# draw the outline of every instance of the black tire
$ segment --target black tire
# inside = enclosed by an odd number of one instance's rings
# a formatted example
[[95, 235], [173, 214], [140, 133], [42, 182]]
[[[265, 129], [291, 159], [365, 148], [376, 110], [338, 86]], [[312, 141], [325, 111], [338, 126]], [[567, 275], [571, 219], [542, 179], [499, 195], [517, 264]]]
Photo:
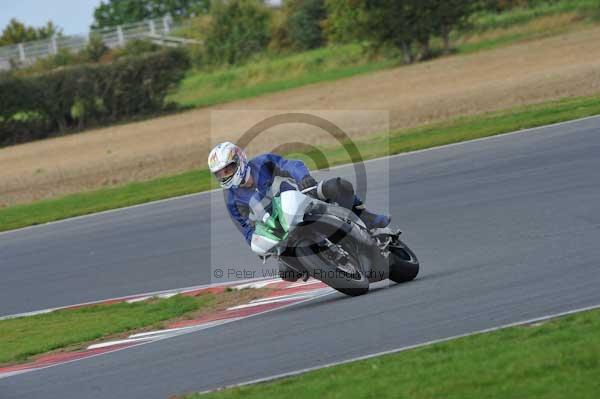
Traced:
[[369, 289], [369, 281], [362, 270], [360, 262], [351, 254], [351, 260], [356, 266], [356, 272], [351, 275], [345, 274], [337, 266], [327, 259], [309, 242], [304, 241], [299, 243], [296, 249], [297, 258], [306, 270], [310, 276], [323, 282], [341, 293], [351, 296], [358, 296], [366, 294]]
[[389, 279], [397, 283], [401, 283], [413, 280], [417, 277], [420, 267], [419, 261], [413, 251], [405, 244], [399, 240], [390, 246], [390, 258]]

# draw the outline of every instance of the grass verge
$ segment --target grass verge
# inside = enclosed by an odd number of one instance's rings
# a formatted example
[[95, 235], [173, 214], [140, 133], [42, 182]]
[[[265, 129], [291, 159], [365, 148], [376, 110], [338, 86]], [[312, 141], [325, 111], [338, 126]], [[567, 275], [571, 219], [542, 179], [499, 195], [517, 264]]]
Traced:
[[[600, 96], [580, 98], [572, 98], [475, 116], [458, 118], [450, 121], [417, 128], [401, 130], [387, 134], [379, 134], [356, 142], [364, 159], [369, 159], [495, 135], [503, 133], [596, 115], [600, 114]], [[138, 183], [134, 183], [121, 187], [100, 190], [0, 209], [0, 231], [4, 231], [141, 203], [192, 193], [204, 191], [216, 186], [208, 171], [200, 170]], [[347, 154], [340, 146], [335, 148], [324, 148], [322, 151], [330, 166], [348, 162]], [[303, 159], [312, 159], [308, 153]]]
[[481, 12], [473, 17], [471, 31], [482, 31], [503, 28], [508, 28], [527, 23], [542, 17], [566, 13], [578, 13], [582, 15], [594, 17], [599, 10], [599, 5], [597, 0], [552, 0], [544, 2], [539, 2], [530, 6], [518, 7], [510, 11], [499, 13], [487, 11]]
[[104, 189], [70, 195], [60, 198], [40, 201], [29, 204], [18, 205], [0, 209], [0, 231], [2, 231], [64, 219], [148, 202], [208, 190], [214, 187], [208, 171], [201, 170], [188, 172], [172, 176], [164, 177], [144, 182], [131, 183], [121, 187]]
[[424, 399], [443, 398], [447, 399], [484, 398], [596, 398], [600, 388], [600, 381], [597, 377], [600, 372], [600, 311], [595, 310], [566, 317], [542, 324], [510, 328], [486, 334], [477, 335], [395, 354], [328, 368], [273, 382], [225, 390], [204, 395], [189, 395], [186, 399], [283, 398], [403, 398]]
[[[464, 32], [459, 35], [455, 35], [454, 40], [457, 44], [456, 49], [457, 54], [467, 54], [497, 48], [515, 43], [561, 35], [570, 32], [591, 27], [593, 24], [590, 19], [583, 16], [580, 12], [573, 11], [554, 14], [543, 15], [531, 20], [510, 26], [485, 29], [485, 30], [474, 29], [468, 32]], [[442, 45], [434, 41], [432, 45], [440, 47]]]
[[254, 97], [320, 82], [336, 80], [398, 66], [401, 63], [398, 58], [387, 58], [369, 59], [359, 44], [349, 44], [347, 45], [326, 47], [292, 55], [282, 56], [268, 56], [242, 66], [233, 67], [211, 71], [192, 71], [182, 83], [177, 92], [167, 99], [186, 107], [206, 106]]
[[239, 291], [227, 291], [217, 294], [206, 293], [194, 297], [178, 295], [167, 299], [152, 299], [144, 302], [93, 305], [77, 309], [64, 309], [45, 314], [10, 319], [0, 320], [0, 334], [2, 341], [0, 348], [0, 365], [24, 361], [33, 356], [61, 349], [79, 349], [96, 340], [112, 338], [121, 334], [162, 328], [167, 321], [183, 318], [191, 318], [200, 314], [223, 309], [227, 307], [257, 298], [262, 295], [260, 290], [247, 289]]

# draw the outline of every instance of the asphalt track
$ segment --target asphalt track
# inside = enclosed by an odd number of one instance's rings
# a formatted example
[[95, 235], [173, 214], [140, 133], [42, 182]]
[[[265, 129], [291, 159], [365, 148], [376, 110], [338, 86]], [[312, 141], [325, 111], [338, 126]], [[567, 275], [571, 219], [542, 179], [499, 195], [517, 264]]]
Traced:
[[[373, 208], [382, 207], [390, 199], [392, 216], [405, 232], [405, 240], [420, 257], [423, 267], [420, 278], [411, 283], [374, 290], [368, 295], [354, 299], [335, 294], [280, 311], [122, 351], [7, 378], [0, 379], [0, 398], [166, 398], [172, 394], [209, 389], [359, 356], [600, 303], [600, 117], [367, 163], [369, 182], [368, 202]], [[218, 193], [184, 198], [0, 235], [0, 315], [142, 292], [209, 283], [212, 267], [227, 265], [257, 270], [262, 266], [251, 259], [223, 212], [206, 200], [208, 195], [219, 201]], [[330, 173], [352, 176], [351, 166]], [[390, 184], [381, 178], [389, 173]]]

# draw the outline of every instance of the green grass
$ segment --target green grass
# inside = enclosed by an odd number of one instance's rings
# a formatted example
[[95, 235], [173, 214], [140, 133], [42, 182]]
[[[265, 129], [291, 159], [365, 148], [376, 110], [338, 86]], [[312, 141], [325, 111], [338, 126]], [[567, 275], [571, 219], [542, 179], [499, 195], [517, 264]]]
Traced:
[[208, 190], [215, 187], [208, 170], [196, 170], [177, 175], [165, 177], [143, 182], [132, 183], [118, 188], [110, 188], [70, 195], [56, 199], [38, 201], [30, 204], [18, 205], [0, 209], [0, 231], [8, 230], [63, 219], [70, 217], [84, 215], [122, 207], [144, 203], [160, 199], [183, 195]]
[[563, 13], [576, 12], [586, 16], [598, 11], [600, 7], [598, 0], [556, 0], [543, 2], [531, 7], [516, 8], [507, 12], [500, 13], [488, 12], [483, 12], [473, 17], [472, 24], [470, 31], [480, 32], [493, 29], [508, 28], [521, 24], [527, 23], [541, 17]]
[[192, 71], [182, 83], [178, 91], [168, 99], [186, 107], [205, 106], [258, 96], [269, 93], [286, 90], [319, 82], [336, 80], [392, 67], [401, 64], [397, 58], [390, 58], [368, 59], [359, 44], [327, 47], [292, 55], [282, 56], [268, 56], [242, 66], [219, 69], [212, 71]]
[[161, 327], [161, 322], [179, 317], [191, 312], [210, 307], [215, 301], [215, 295], [209, 294], [196, 297], [177, 296], [167, 299], [154, 300], [135, 303], [123, 303], [107, 305], [96, 305], [73, 310], [60, 310], [51, 313], [13, 319], [0, 320], [0, 364], [6, 363], [21, 362], [32, 356], [71, 346], [90, 342], [103, 337], [147, 327]]
[[[389, 134], [377, 134], [361, 140], [356, 143], [360, 149], [362, 157], [366, 159], [395, 154], [494, 135], [502, 133], [600, 114], [600, 96], [580, 98], [572, 98], [475, 116], [461, 118], [417, 128], [396, 131]], [[0, 231], [8, 230], [131, 205], [207, 190], [216, 186], [208, 171], [201, 170], [139, 183], [134, 183], [121, 187], [100, 190], [0, 209]], [[341, 147], [322, 148], [324, 155], [330, 165], [348, 163], [348, 157]], [[309, 154], [302, 159], [311, 158]]]
[[578, 314], [535, 326], [516, 327], [468, 337], [402, 352], [324, 369], [269, 383], [258, 384], [201, 395], [189, 395], [186, 399], [285, 398], [379, 398], [444, 399], [568, 398], [589, 399], [597, 398], [600, 390], [600, 311], [596, 310]]
[[472, 43], [466, 43], [461, 45], [457, 47], [456, 52], [460, 54], [467, 54], [492, 49], [513, 43], [533, 38], [532, 35], [528, 33], [513, 33], [511, 34], [507, 34], [491, 39], [487, 40], [483, 40]]
[[539, 27], [528, 25], [513, 29], [504, 29], [497, 31], [495, 36], [490, 38], [486, 38], [477, 34], [473, 36], [475, 39], [465, 36], [458, 39], [465, 41], [457, 46], [455, 50], [457, 54], [468, 54], [492, 49], [520, 42], [554, 36], [572, 31], [580, 27], [586, 27], [586, 21], [573, 14], [574, 19], [578, 19], [576, 22], [572, 22], [565, 24], [559, 24], [549, 27], [545, 26]]

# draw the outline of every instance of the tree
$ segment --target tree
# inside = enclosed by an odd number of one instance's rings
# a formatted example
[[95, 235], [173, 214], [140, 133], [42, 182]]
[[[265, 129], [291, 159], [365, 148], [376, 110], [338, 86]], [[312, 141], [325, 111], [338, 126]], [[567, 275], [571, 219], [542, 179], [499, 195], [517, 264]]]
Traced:
[[430, 54], [430, 39], [434, 36], [440, 36], [444, 38], [448, 51], [450, 46], [449, 37], [451, 31], [465, 23], [475, 8], [474, 4], [480, 1], [472, 0], [326, 0], [329, 16], [327, 23], [327, 31], [333, 38], [346, 40], [351, 39], [368, 40], [375, 47], [386, 45], [391, 45], [400, 49], [406, 63], [411, 63], [417, 58], [414, 53], [415, 43], [420, 49], [419, 59], [428, 58]]
[[287, 19], [287, 26], [289, 38], [295, 48], [305, 50], [320, 47], [324, 43], [322, 23], [327, 17], [327, 12], [324, 0], [291, 0], [285, 3]]
[[245, 60], [254, 54], [263, 51], [269, 42], [270, 36], [269, 27], [270, 13], [262, 1], [256, 0], [215, 0], [212, 5], [210, 14], [212, 18], [206, 41], [206, 59], [210, 63], [236, 64]]
[[174, 17], [188, 17], [197, 15], [208, 12], [210, 5], [210, 0], [109, 0], [106, 2], [102, 1], [100, 5], [94, 10], [94, 23], [91, 29], [97, 29], [137, 22], [147, 19], [159, 18], [166, 15], [170, 15]]
[[413, 44], [417, 38], [417, 11], [420, 1], [416, 0], [327, 0], [326, 3], [329, 14], [327, 22], [327, 29], [332, 38], [344, 41], [353, 40], [368, 40], [374, 48], [389, 44], [402, 50], [405, 62], [410, 63], [414, 61]]
[[[536, 0], [481, 0], [481, 6], [486, 9], [499, 13], [518, 7], [523, 7], [536, 4], [540, 2], [540, 0], [534, 1]], [[546, 2], [549, 0], [544, 0], [542, 1]]]
[[478, 6], [479, 0], [421, 0], [414, 6], [413, 27], [415, 38], [420, 47], [421, 55], [418, 57], [422, 59], [430, 57], [430, 40], [432, 36], [442, 37], [444, 44], [444, 53], [448, 54], [450, 51], [450, 33], [454, 30], [467, 26], [469, 18]]
[[438, 0], [422, 0], [417, 4], [413, 5], [411, 12], [412, 25], [411, 28], [414, 39], [418, 45], [420, 52], [417, 57], [417, 58], [421, 60], [430, 58], [431, 54], [430, 41], [436, 30], [435, 25], [436, 21], [435, 20], [436, 12], [442, 2]]
[[451, 45], [450, 40], [450, 34], [452, 30], [465, 27], [468, 23], [468, 19], [476, 9], [477, 5], [477, 0], [444, 0], [446, 1], [436, 2], [436, 6], [432, 8], [432, 25], [436, 27], [435, 32], [438, 35], [444, 40], [444, 53], [449, 54]]
[[20, 43], [30, 41], [41, 40], [49, 38], [56, 34], [60, 34], [61, 30], [49, 20], [45, 26], [38, 28], [28, 26], [14, 18], [13, 18], [4, 29], [0, 38], [0, 45], [7, 45]]

